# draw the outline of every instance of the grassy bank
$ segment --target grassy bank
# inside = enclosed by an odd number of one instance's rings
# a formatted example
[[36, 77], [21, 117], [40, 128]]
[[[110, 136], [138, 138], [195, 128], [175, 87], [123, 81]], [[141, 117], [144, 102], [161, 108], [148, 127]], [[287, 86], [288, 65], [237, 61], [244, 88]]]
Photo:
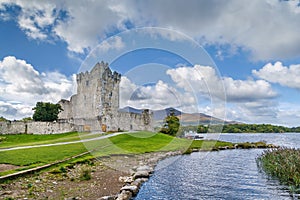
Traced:
[[74, 141], [87, 138], [90, 137], [95, 137], [96, 135], [91, 136], [87, 133], [69, 132], [70, 133], [56, 134], [41, 135], [25, 134], [5, 135], [1, 135], [0, 138], [0, 148], [6, 148], [24, 146], [55, 143], [62, 142]]
[[[207, 149], [211, 149], [212, 147], [230, 145], [232, 144], [213, 141], [195, 141], [177, 138], [165, 134], [146, 132], [134, 133], [124, 134], [104, 139], [91, 141], [83, 143], [79, 143], [55, 146], [33, 148], [16, 150], [4, 151], [0, 152], [0, 164], [9, 164], [28, 168], [53, 162], [67, 158], [76, 155], [80, 154], [89, 150], [93, 150], [92, 156], [98, 157], [116, 154], [139, 154], [148, 152], [165, 151], [171, 151], [180, 150], [184, 152], [190, 148]], [[1, 147], [8, 146], [12, 147], [36, 144], [42, 144], [46, 143], [76, 140], [79, 139], [77, 133], [68, 133], [70, 134], [37, 136], [35, 135], [22, 135], [4, 136], [8, 139], [3, 143]], [[86, 156], [87, 160], [91, 158], [91, 156]]]
[[289, 185], [291, 190], [294, 192], [300, 192], [300, 149], [283, 148], [279, 148], [277, 149], [267, 150], [259, 157], [258, 157], [257, 161], [260, 167], [269, 175], [277, 178], [284, 184]]
[[[227, 142], [212, 140], [191, 140], [173, 137], [165, 134], [149, 132], [138, 132], [134, 133], [130, 133], [114, 136], [109, 138], [93, 140], [88, 142], [82, 143], [67, 144], [63, 145], [43, 147], [5, 151], [0, 152], [0, 164], [9, 164], [21, 167], [14, 170], [17, 171], [26, 168], [30, 168], [51, 163], [71, 157], [88, 151], [92, 151], [92, 154], [85, 155], [81, 160], [88, 160], [94, 157], [98, 157], [116, 154], [140, 154], [149, 152], [168, 151], [174, 151], [179, 150], [184, 153], [189, 153], [200, 150], [217, 150], [226, 147], [225, 149], [234, 148], [234, 144]], [[20, 135], [8, 136], [6, 142], [3, 142], [2, 146], [10, 145], [10, 147], [36, 144], [53, 143], [64, 141], [69, 141], [78, 140], [81, 138], [98, 137], [99, 135], [79, 135], [76, 133], [67, 133], [69, 134], [55, 135], [46, 135], [42, 136], [30, 135]], [[253, 143], [246, 143], [244, 144], [238, 144], [238, 148], [252, 147]], [[0, 175], [7, 174], [7, 172], [0, 172]]]

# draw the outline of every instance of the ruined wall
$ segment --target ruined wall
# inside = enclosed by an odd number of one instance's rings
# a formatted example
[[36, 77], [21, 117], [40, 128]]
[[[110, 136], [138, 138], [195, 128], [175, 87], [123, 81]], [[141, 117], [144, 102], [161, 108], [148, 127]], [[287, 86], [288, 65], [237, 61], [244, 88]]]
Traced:
[[118, 113], [117, 122], [118, 123], [116, 123], [121, 130], [130, 130], [128, 131], [135, 130], [141, 130], [154, 131], [152, 121], [152, 114], [147, 110], [146, 110], [141, 114], [132, 113], [120, 112]]
[[71, 119], [73, 117], [72, 108], [72, 103], [68, 100], [63, 99], [58, 102], [61, 106], [63, 110], [63, 112], [60, 112], [58, 117], [60, 118], [58, 119]]
[[77, 127], [73, 124], [66, 122], [13, 122], [10, 121], [6, 122], [0, 122], [0, 134], [56, 134], [69, 132], [78, 130], [77, 129]]
[[151, 122], [147, 122], [146, 118], [152, 122], [152, 118], [149, 112], [145, 114], [125, 113], [121, 113], [118, 111], [119, 107], [119, 86], [121, 79], [121, 75], [116, 72], [111, 71], [107, 63], [102, 62], [96, 64], [90, 72], [84, 72], [77, 74], [77, 93], [71, 97], [70, 101], [62, 100], [59, 102], [64, 111], [59, 114], [59, 119], [64, 119], [72, 123], [76, 124], [79, 130], [77, 131], [106, 131], [129, 130], [153, 130]]

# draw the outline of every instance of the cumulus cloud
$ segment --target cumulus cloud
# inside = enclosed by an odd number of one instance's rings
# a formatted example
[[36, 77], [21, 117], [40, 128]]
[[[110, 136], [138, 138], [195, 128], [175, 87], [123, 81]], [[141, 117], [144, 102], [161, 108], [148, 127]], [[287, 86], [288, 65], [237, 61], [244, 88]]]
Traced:
[[300, 64], [295, 65], [285, 66], [280, 62], [277, 62], [274, 64], [269, 63], [259, 70], [253, 70], [252, 73], [258, 77], [272, 83], [277, 83], [283, 86], [289, 87], [291, 88], [300, 89], [300, 78], [299, 80], [300, 74]]
[[[44, 40], [50, 37], [55, 38], [59, 38], [66, 42], [70, 51], [82, 53], [93, 47], [112, 33], [118, 32], [133, 27], [156, 26], [168, 28], [185, 33], [201, 42], [204, 45], [215, 45], [225, 47], [225, 51], [238, 48], [250, 53], [253, 59], [261, 60], [265, 60], [277, 58], [292, 58], [298, 56], [300, 52], [300, 47], [295, 41], [300, 41], [300, 21], [298, 20], [300, 16], [300, 9], [297, 1], [269, 1], [253, 0], [245, 6], [245, 2], [240, 0], [216, 1], [218, 0], [205, 1], [191, 0], [187, 2], [180, 0], [151, 1], [147, 0], [139, 2], [129, 0], [119, 1], [110, 1], [106, 0], [98, 1], [51, 1], [43, 2], [36, 0], [32, 1], [10, 0], [3, 0], [0, 5], [0, 9], [5, 11], [6, 7], [3, 5], [18, 5], [21, 9], [17, 21], [21, 29], [31, 38]], [[168, 37], [172, 40], [179, 38]], [[6, 15], [3, 11], [1, 15]]]
[[68, 77], [58, 72], [46, 72], [40, 73], [30, 64], [23, 60], [18, 59], [13, 56], [6, 56], [0, 63], [0, 90], [1, 94], [0, 103], [0, 116], [2, 115], [11, 119], [15, 119], [32, 113], [32, 108], [37, 101], [49, 101], [54, 103], [58, 102], [62, 98], [68, 98], [72, 95], [75, 79], [75, 75]]
[[196, 97], [192, 93], [179, 91], [177, 88], [171, 86], [164, 82], [160, 80], [156, 83], [151, 85], [139, 86], [133, 83], [126, 77], [122, 77], [120, 85], [120, 107], [130, 106], [136, 108], [143, 109], [147, 108], [148, 109], [156, 110], [163, 109], [169, 107], [174, 107], [185, 111], [186, 112], [194, 112], [197, 110]]
[[218, 76], [218, 75], [213, 67], [207, 66], [196, 65], [193, 67], [181, 67], [173, 69], [168, 70], [167, 73], [178, 86], [185, 89], [187, 91], [193, 91], [197, 93], [201, 93], [211, 98], [217, 98], [231, 102], [243, 102], [254, 101], [260, 99], [268, 99], [276, 97], [277, 95], [272, 89], [271, 85], [267, 82], [263, 80], [235, 80], [229, 77], [222, 77]]
[[248, 123], [257, 123], [255, 124], [267, 123], [293, 127], [299, 126], [300, 114], [300, 106], [292, 103], [261, 100], [261, 101], [252, 102], [244, 103], [229, 103], [226, 111], [227, 119]]

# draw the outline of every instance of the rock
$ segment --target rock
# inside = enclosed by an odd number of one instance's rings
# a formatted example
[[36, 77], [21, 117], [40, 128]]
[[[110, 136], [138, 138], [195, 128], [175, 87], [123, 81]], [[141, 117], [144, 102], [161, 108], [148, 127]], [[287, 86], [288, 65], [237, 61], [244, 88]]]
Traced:
[[148, 178], [149, 176], [149, 172], [147, 171], [138, 171], [134, 174], [133, 178], [135, 179], [140, 178]]
[[70, 198], [65, 198], [65, 200], [80, 200], [80, 198], [78, 197], [68, 197]]
[[128, 176], [121, 177], [123, 176], [119, 177], [119, 181], [121, 182], [128, 183], [132, 183], [134, 181], [132, 176], [130, 176], [126, 177]]
[[133, 183], [132, 181], [131, 185], [134, 185], [138, 187], [139, 189], [141, 185], [149, 179], [146, 178], [140, 178], [136, 179]]
[[139, 167], [135, 170], [138, 171], [148, 171], [149, 173], [153, 172], [153, 168], [147, 165], [144, 165]]
[[135, 185], [126, 185], [128, 186], [123, 186], [121, 189], [121, 191], [126, 190], [126, 191], [130, 191], [133, 195], [134, 197], [138, 192], [139, 188]]
[[11, 191], [5, 191], [1, 193], [0, 194], [1, 195], [10, 195], [14, 193]]
[[127, 200], [131, 199], [132, 195], [132, 193], [130, 191], [122, 190], [123, 191], [119, 194], [118, 195], [117, 200]]
[[105, 196], [103, 197], [102, 197], [99, 199], [97, 200], [114, 200], [115, 198], [115, 196]]

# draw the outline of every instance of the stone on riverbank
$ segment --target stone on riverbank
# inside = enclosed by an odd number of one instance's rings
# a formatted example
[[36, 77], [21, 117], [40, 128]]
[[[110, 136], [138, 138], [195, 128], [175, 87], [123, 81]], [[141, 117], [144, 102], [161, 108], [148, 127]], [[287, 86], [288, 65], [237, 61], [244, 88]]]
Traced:
[[118, 195], [117, 200], [127, 200], [131, 199], [132, 195], [132, 193], [131, 192], [126, 190], [121, 190], [123, 191], [119, 194]]
[[121, 191], [125, 190], [126, 191], [130, 191], [134, 197], [137, 193], [138, 193], [139, 189], [137, 186], [133, 185], [127, 185], [123, 187], [122, 186]]
[[149, 176], [149, 172], [144, 170], [145, 171], [137, 171], [133, 176], [134, 180], [138, 178], [148, 178]]

